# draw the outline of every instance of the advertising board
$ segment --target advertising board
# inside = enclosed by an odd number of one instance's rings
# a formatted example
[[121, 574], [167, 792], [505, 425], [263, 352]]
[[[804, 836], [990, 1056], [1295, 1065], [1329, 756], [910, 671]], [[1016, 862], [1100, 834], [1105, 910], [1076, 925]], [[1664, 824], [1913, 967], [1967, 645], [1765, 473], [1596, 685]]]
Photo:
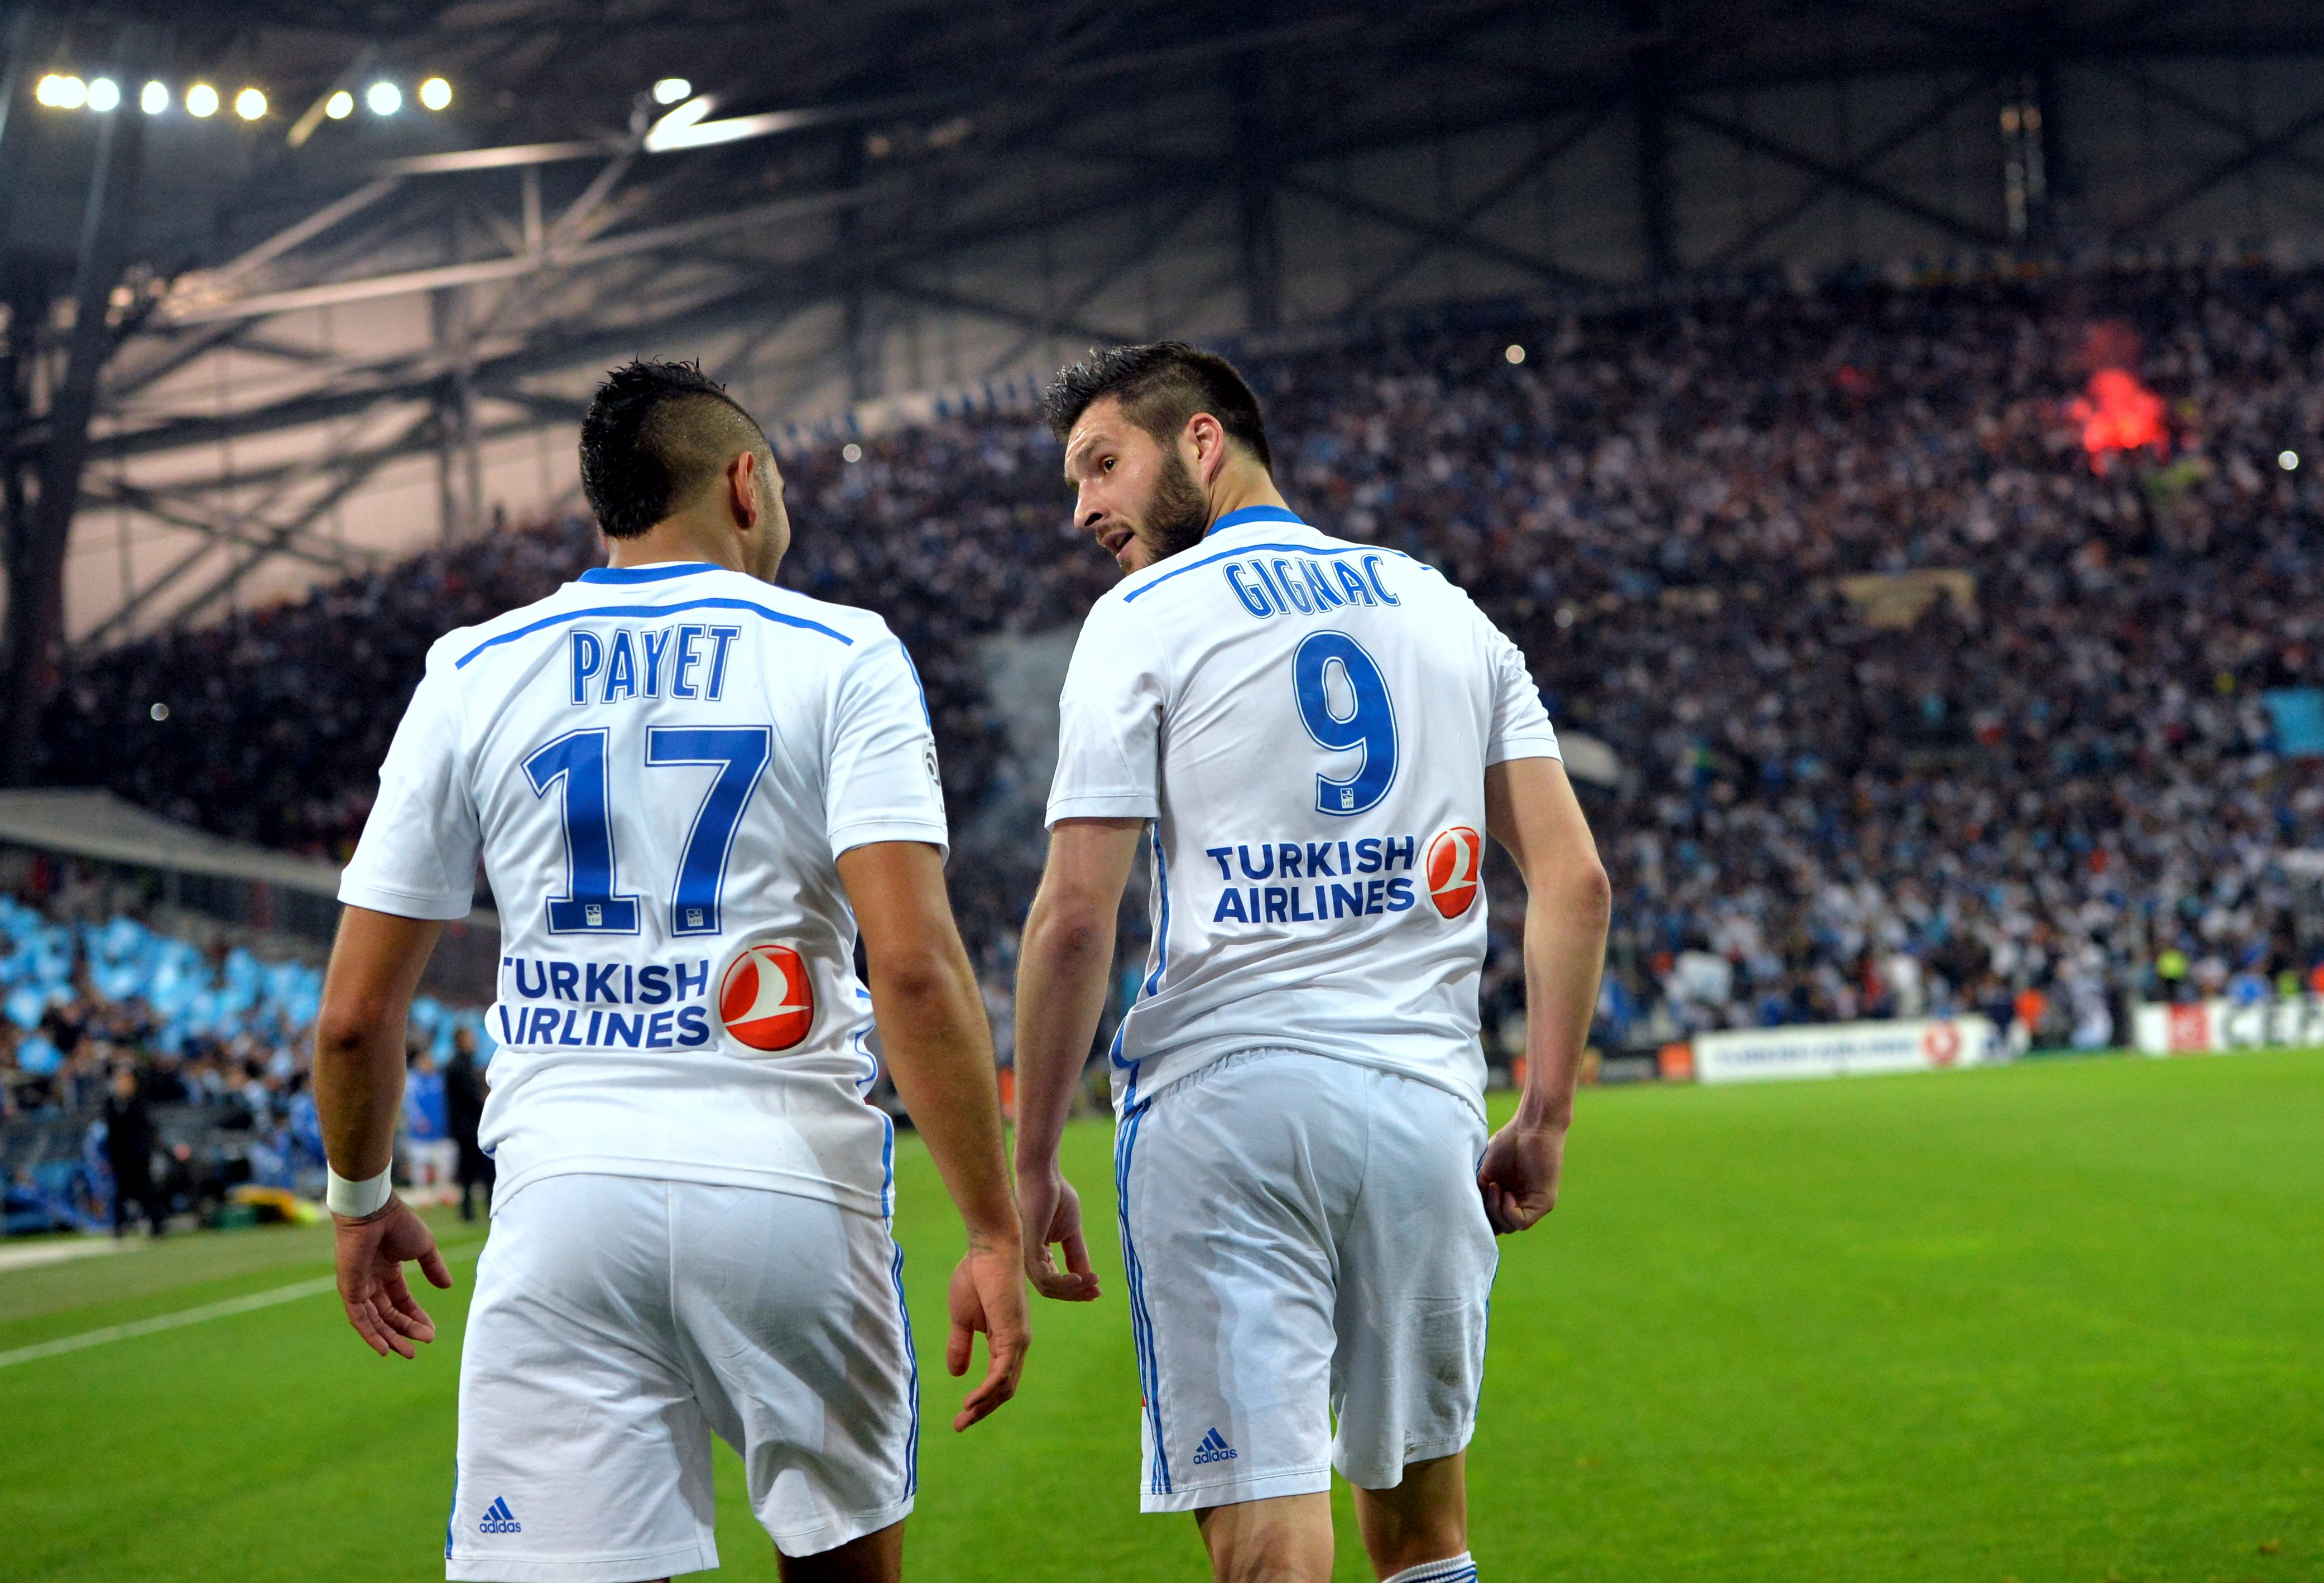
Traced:
[[2133, 1018], [2134, 1044], [2141, 1054], [2150, 1055], [2216, 1053], [2244, 1049], [2324, 1045], [2324, 997], [2304, 996], [2254, 1001], [2235, 1001], [2220, 999], [2181, 1004], [2140, 1004], [2135, 1008]]
[[1967, 1016], [1951, 1018], [1863, 1022], [1719, 1032], [1699, 1035], [1693, 1042], [1694, 1076], [1702, 1083], [1850, 1076], [1938, 1070], [1984, 1064], [2004, 1058], [2004, 1049], [1993, 1023], [1984, 1017]]

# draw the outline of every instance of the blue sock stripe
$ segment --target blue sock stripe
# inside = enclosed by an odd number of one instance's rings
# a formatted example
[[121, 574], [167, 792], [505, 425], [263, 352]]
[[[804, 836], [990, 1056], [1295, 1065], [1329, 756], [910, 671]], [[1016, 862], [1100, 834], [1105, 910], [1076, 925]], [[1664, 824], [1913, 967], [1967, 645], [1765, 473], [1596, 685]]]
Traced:
[[1463, 1558], [1454, 1561], [1426, 1564], [1428, 1569], [1415, 1569], [1398, 1575], [1393, 1583], [1476, 1583], [1478, 1569], [1474, 1562]]

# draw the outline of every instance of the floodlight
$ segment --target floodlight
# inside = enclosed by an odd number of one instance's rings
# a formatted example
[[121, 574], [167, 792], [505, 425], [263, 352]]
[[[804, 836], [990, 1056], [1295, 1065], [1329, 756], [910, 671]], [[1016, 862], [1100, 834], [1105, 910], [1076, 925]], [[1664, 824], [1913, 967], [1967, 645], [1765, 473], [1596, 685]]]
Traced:
[[237, 115], [245, 121], [257, 121], [267, 114], [268, 105], [265, 94], [254, 87], [245, 87], [237, 94], [235, 102], [235, 108]]
[[217, 91], [208, 84], [197, 83], [189, 88], [185, 95], [185, 106], [189, 114], [198, 118], [206, 118], [217, 112], [220, 102]]
[[688, 100], [668, 111], [647, 130], [642, 144], [649, 153], [693, 145], [692, 130], [710, 114], [716, 101], [710, 96], [705, 95]]
[[452, 88], [447, 80], [440, 77], [431, 77], [419, 85], [418, 97], [422, 106], [431, 111], [441, 111], [448, 107], [452, 101]]
[[325, 103], [325, 115], [332, 120], [344, 120], [351, 115], [355, 106], [354, 96], [346, 90], [339, 89], [331, 94]]
[[146, 115], [157, 115], [165, 112], [169, 107], [171, 101], [170, 88], [160, 80], [149, 80], [141, 90], [140, 107]]
[[75, 109], [84, 106], [88, 95], [87, 86], [78, 77], [67, 74], [51, 74], [42, 78], [36, 87], [36, 99], [42, 104], [54, 108]]
[[88, 84], [87, 94], [87, 106], [92, 112], [106, 113], [115, 110], [120, 103], [121, 94], [117, 84], [108, 78], [97, 78]]
[[375, 115], [382, 116], [392, 116], [400, 110], [401, 104], [401, 91], [392, 83], [382, 81], [374, 83], [366, 91], [365, 99], [367, 107]]
[[657, 104], [667, 106], [675, 104], [688, 97], [692, 92], [692, 85], [685, 78], [670, 77], [658, 80], [653, 86], [652, 97]]

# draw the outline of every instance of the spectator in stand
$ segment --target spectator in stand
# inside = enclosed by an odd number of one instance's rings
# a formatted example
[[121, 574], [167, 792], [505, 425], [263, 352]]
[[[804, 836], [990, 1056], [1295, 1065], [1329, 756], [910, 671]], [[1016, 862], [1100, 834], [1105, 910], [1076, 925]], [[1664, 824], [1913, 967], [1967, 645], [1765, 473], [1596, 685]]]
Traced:
[[457, 1146], [449, 1127], [446, 1081], [429, 1051], [423, 1048], [412, 1054], [407, 1072], [404, 1095], [405, 1127], [409, 1141], [411, 1185], [424, 1193], [441, 1194], [454, 1180], [458, 1165]]
[[167, 1201], [153, 1177], [152, 1164], [158, 1135], [135, 1068], [124, 1064], [114, 1069], [111, 1091], [105, 1105], [106, 1155], [113, 1178], [113, 1226], [115, 1238], [124, 1235], [132, 1201], [143, 1210], [152, 1238], [164, 1235]]
[[481, 1118], [489, 1090], [484, 1071], [476, 1060], [476, 1039], [471, 1028], [462, 1025], [453, 1034], [453, 1052], [441, 1077], [447, 1130], [457, 1149], [457, 1183], [460, 1213], [464, 1222], [475, 1219], [474, 1199], [480, 1191], [488, 1215], [496, 1174], [494, 1162], [478, 1144]]

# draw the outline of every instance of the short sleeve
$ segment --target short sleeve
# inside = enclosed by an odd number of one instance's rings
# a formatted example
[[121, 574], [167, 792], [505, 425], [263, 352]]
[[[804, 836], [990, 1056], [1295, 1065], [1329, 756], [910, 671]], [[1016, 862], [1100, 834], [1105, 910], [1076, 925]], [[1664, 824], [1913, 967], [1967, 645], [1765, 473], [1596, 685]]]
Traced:
[[923, 842], [948, 851], [948, 834], [931, 721], [917, 675], [902, 643], [883, 630], [879, 640], [864, 644], [840, 677], [832, 722], [825, 799], [827, 836], [834, 859], [854, 847], [888, 841]]
[[1157, 744], [1165, 693], [1162, 654], [1142, 621], [1124, 602], [1101, 601], [1085, 622], [1071, 660], [1060, 698], [1058, 760], [1047, 812], [1047, 824], [1074, 818], [1156, 818], [1159, 815]]
[[1488, 766], [1517, 759], [1562, 757], [1557, 739], [1523, 653], [1480, 611], [1476, 617], [1486, 630], [1492, 686], [1492, 719], [1485, 761]]
[[343, 872], [337, 897], [342, 903], [398, 916], [441, 922], [466, 917], [473, 906], [481, 833], [463, 762], [460, 699], [454, 668], [431, 656], [427, 672], [412, 696], [380, 771], [380, 788], [355, 855]]

